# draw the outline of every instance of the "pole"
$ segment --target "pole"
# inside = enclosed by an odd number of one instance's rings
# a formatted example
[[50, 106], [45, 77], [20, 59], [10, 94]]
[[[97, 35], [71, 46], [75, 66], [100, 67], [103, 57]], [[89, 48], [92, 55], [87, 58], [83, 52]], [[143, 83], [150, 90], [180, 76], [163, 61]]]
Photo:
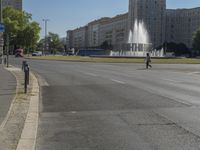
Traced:
[[27, 87], [29, 84], [29, 64], [28, 66], [27, 62], [24, 61], [23, 64], [24, 62], [24, 93], [27, 93]]
[[7, 42], [6, 47], [7, 53], [6, 51], [7, 55], [7, 69], [9, 66], [9, 36], [10, 35], [6, 34], [6, 44]]
[[[47, 24], [49, 20], [50, 19], [43, 19], [43, 20], [45, 23], [45, 51], [47, 51]], [[43, 56], [45, 53], [44, 52], [44, 48], [43, 51]]]
[[[1, 31], [0, 36], [0, 54], [2, 61], [2, 65], [3, 63], [3, 34]], [[2, 0], [0, 0], [0, 23], [4, 22], [3, 21], [2, 16]]]

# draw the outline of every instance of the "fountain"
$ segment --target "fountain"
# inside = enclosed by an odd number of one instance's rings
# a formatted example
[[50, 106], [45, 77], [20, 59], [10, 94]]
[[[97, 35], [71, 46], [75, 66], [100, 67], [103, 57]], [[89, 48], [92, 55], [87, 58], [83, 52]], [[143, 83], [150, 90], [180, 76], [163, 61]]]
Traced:
[[129, 31], [129, 35], [128, 42], [130, 45], [130, 52], [131, 56], [146, 56], [146, 54], [149, 50], [152, 44], [150, 43], [149, 42], [149, 38], [148, 31], [147, 31], [143, 21], [139, 21], [136, 19], [134, 24], [134, 28], [133, 29]]
[[138, 0], [130, 0], [130, 6], [131, 6], [129, 10], [129, 22], [130, 20], [129, 29], [128, 40], [127, 42], [130, 49], [127, 51], [123, 50], [116, 51], [112, 51], [110, 52], [110, 56], [128, 56], [141, 57], [145, 57], [146, 55], [146, 53], [150, 53], [151, 56], [156, 57], [163, 57], [164, 55], [164, 50], [162, 49], [160, 50], [152, 49], [153, 45], [150, 41], [150, 37], [144, 21], [143, 22], [142, 16], [139, 16], [138, 13], [138, 8], [140, 5], [140, 1]]
[[[156, 50], [152, 49], [153, 45], [150, 41], [150, 37], [144, 21], [143, 20], [143, 16], [139, 15], [138, 8], [141, 5], [140, 0], [130, 0], [130, 6], [131, 6], [129, 10], [130, 18], [130, 26], [128, 38], [128, 43], [130, 46], [130, 55], [133, 56], [143, 57], [146, 56], [146, 53], [150, 53], [152, 57], [153, 56], [157, 56], [159, 57], [164, 56], [164, 52], [163, 49], [159, 50]], [[132, 20], [133, 18], [133, 22]]]

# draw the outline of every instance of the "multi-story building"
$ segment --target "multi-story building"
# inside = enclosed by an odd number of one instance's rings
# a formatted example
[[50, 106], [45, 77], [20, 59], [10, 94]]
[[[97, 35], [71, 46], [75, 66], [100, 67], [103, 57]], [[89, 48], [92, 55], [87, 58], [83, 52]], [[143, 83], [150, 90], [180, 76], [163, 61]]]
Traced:
[[102, 18], [98, 20], [96, 20], [92, 22], [91, 21], [88, 25], [88, 47], [97, 47], [101, 44], [100, 41], [100, 30], [102, 22], [108, 21], [110, 18], [106, 17], [107, 18]]
[[69, 48], [77, 48], [75, 49], [82, 48], [87, 48], [88, 46], [88, 26], [83, 26], [85, 27], [81, 27], [74, 30], [67, 31], [68, 39], [69, 43], [66, 44], [69, 45]]
[[117, 50], [122, 49], [122, 47], [124, 47], [127, 42], [127, 27], [128, 15], [127, 13], [125, 14], [119, 15], [109, 19], [101, 23], [100, 30], [100, 44], [101, 44], [106, 41], [107, 41], [109, 45], [111, 45]]
[[23, 9], [23, 1], [21, 0], [2, 0], [3, 7], [4, 6], [12, 6], [14, 8], [21, 10]]
[[111, 45], [116, 48], [122, 47], [126, 42], [127, 44], [127, 36], [126, 38], [127, 32], [128, 27], [127, 29], [128, 14], [127, 13], [125, 14], [116, 16], [112, 18], [102, 18], [89, 23], [89, 24], [83, 27], [73, 30], [71, 30], [67, 31], [67, 36], [69, 48], [76, 48], [74, 49], [83, 48], [94, 48], [99, 47], [106, 41]]
[[[100, 47], [101, 44], [106, 41], [113, 46], [115, 50], [126, 50], [130, 48], [127, 43], [128, 43], [129, 31], [134, 29], [134, 24], [136, 20], [141, 21], [145, 24], [146, 29], [149, 34], [149, 43], [152, 43], [153, 47], [155, 48], [161, 45], [165, 42], [169, 42], [182, 43], [186, 44], [190, 48], [192, 48], [192, 36], [195, 31], [200, 25], [200, 8], [184, 9], [178, 9], [174, 10], [170, 9], [166, 9], [166, 0], [129, 0], [129, 12], [125, 14], [119, 15], [112, 18], [104, 18], [91, 22], [86, 26], [77, 30], [77, 29], [68, 32], [69, 43], [70, 47], [77, 48], [85, 46], [86, 47]], [[76, 44], [81, 43], [83, 44]]]
[[191, 48], [192, 46], [193, 41], [192, 40], [193, 33], [200, 27], [200, 8], [194, 8], [192, 9], [181, 9], [171, 10], [171, 9], [166, 11], [166, 41], [168, 42], [183, 43], [187, 45], [187, 47]]
[[66, 44], [68, 49], [71, 48], [69, 49], [74, 48], [73, 37], [73, 30], [69, 30], [65, 33], [67, 33], [66, 42], [67, 40]]
[[132, 30], [134, 26], [134, 24], [136, 20], [141, 21], [143, 21], [149, 34], [150, 43], [152, 43], [155, 48], [165, 41], [165, 18], [166, 4], [166, 0], [129, 0], [129, 19], [128, 23], [129, 30]]

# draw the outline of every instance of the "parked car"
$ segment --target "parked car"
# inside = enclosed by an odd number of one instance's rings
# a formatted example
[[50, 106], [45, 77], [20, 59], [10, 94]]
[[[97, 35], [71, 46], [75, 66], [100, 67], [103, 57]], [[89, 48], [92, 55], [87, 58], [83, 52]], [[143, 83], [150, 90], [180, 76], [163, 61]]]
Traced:
[[32, 56], [42, 56], [42, 52], [40, 51], [36, 51], [38, 52], [34, 52], [33, 51]]

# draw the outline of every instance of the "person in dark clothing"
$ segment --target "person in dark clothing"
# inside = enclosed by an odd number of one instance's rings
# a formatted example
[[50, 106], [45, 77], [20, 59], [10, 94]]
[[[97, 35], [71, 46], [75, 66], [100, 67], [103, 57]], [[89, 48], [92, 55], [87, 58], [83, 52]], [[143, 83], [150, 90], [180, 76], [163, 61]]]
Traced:
[[151, 58], [149, 53], [147, 53], [145, 61], [146, 65], [146, 69], [150, 68], [148, 67], [152, 68], [151, 64], [150, 66], [151, 60]]

